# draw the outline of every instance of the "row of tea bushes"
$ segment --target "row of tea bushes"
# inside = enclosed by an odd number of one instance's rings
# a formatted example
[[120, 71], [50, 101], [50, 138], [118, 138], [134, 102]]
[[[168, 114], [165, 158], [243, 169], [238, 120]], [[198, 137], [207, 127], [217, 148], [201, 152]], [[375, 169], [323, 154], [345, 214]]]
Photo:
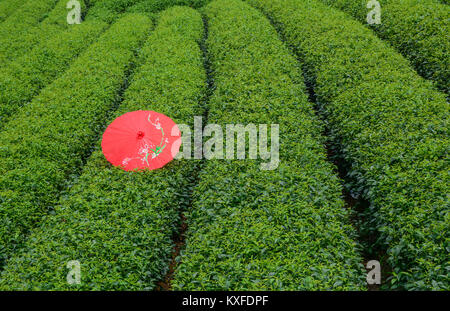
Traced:
[[267, 14], [279, 28], [284, 38], [296, 51], [304, 64], [308, 80], [313, 86], [317, 99], [330, 130], [330, 138], [337, 152], [347, 163], [348, 176], [351, 180], [350, 191], [370, 202], [366, 217], [369, 229], [378, 230], [380, 234], [378, 243], [387, 250], [388, 262], [392, 268], [391, 288], [422, 289], [449, 289], [448, 274], [449, 265], [448, 248], [449, 205], [448, 196], [449, 173], [448, 166], [449, 127], [449, 108], [445, 95], [435, 90], [433, 86], [411, 69], [408, 62], [361, 24], [348, 18], [345, 14], [328, 7], [319, 1], [271, 0], [247, 0]]
[[112, 22], [118, 18], [124, 9], [123, 1], [111, 0], [101, 0], [93, 3], [84, 21], [79, 25], [75, 25], [66, 30], [61, 29], [53, 32], [51, 37], [42, 41], [33, 47], [31, 52], [19, 57], [5, 66], [0, 73], [0, 127], [10, 115], [38, 94], [39, 90], [46, 86], [63, 73], [74, 59], [102, 33], [109, 25]]
[[13, 13], [19, 8], [27, 1], [24, 0], [4, 0], [0, 2], [0, 22], [4, 21], [5, 19]]
[[109, 26], [103, 22], [95, 20], [90, 21], [86, 21], [67, 31], [61, 32], [50, 40], [44, 41], [33, 48], [31, 52], [13, 61], [4, 67], [0, 73], [0, 127], [4, 124], [8, 117], [38, 94], [39, 90], [51, 83], [56, 78], [65, 72], [72, 61], [96, 39]]
[[57, 2], [57, 0], [36, 0], [34, 1], [28, 1], [18, 8], [7, 17], [0, 25], [0, 39], [2, 44], [0, 47], [8, 40], [3, 40], [5, 39], [14, 38], [14, 35], [18, 35], [24, 32], [29, 28], [37, 25], [41, 20], [45, 18], [49, 11], [50, 12]]
[[[450, 57], [449, 53], [450, 47], [450, 42], [449, 38], [450, 28], [449, 20], [450, 16], [450, 7], [435, 0], [379, 0], [381, 8], [381, 24], [369, 26], [382, 38], [389, 42], [409, 60], [420, 75], [437, 83], [438, 87], [449, 94], [450, 88]], [[364, 23], [370, 10], [366, 8], [368, 0], [321, 0], [326, 3], [343, 10]]]
[[[4, 67], [9, 61], [26, 54], [30, 52], [34, 45], [43, 40], [46, 40], [66, 29], [77, 25], [68, 25], [66, 18], [68, 13], [66, 7], [68, 0], [33, 0], [26, 3], [9, 18], [4, 23], [0, 24], [0, 68]], [[86, 9], [85, 2], [80, 0], [83, 12]]]
[[[96, 0], [94, 1], [90, 0], [92, 8], [89, 11], [89, 16], [95, 18], [100, 19], [106, 22], [111, 23], [117, 19], [117, 15], [125, 12], [129, 8], [134, 6], [145, 0]], [[133, 13], [141, 13], [136, 11]], [[156, 0], [152, 0], [151, 2]]]
[[53, 210], [60, 192], [77, 172], [83, 163], [83, 159], [88, 155], [95, 139], [103, 127], [108, 113], [120, 99], [120, 92], [132, 64], [135, 60], [135, 52], [147, 36], [152, 23], [149, 18], [138, 14], [133, 14], [120, 19], [77, 59], [65, 73], [42, 91], [32, 102], [21, 109], [4, 126], [0, 134], [0, 156], [2, 160], [0, 164], [0, 258], [2, 262], [20, 247], [28, 231], [39, 223], [42, 216]]
[[172, 6], [189, 6], [193, 8], [200, 8], [210, 1], [208, 0], [155, 0], [151, 1], [140, 1], [136, 5], [129, 8], [128, 11], [133, 12], [149, 13], [154, 14], [154, 12], [157, 12]]
[[[31, 234], [22, 253], [17, 253], [8, 263], [1, 277], [0, 289], [39, 289], [43, 290], [64, 289], [95, 290], [144, 290], [154, 289], [157, 282], [167, 273], [173, 246], [172, 236], [178, 229], [181, 209], [188, 204], [193, 172], [196, 166], [196, 162], [185, 160], [175, 160], [162, 169], [142, 172], [126, 172], [110, 165], [100, 152], [100, 141], [77, 182], [55, 208], [54, 212], [45, 220], [43, 225]], [[198, 44], [203, 35], [203, 23], [199, 13], [189, 8], [174, 7], [162, 13], [158, 25], [141, 51], [138, 63], [142, 64], [133, 76], [132, 81], [115, 116], [133, 110], [152, 110], [166, 114], [178, 123], [191, 124], [194, 116], [202, 113], [202, 98], [205, 92], [206, 81], [201, 50]], [[81, 285], [69, 285], [66, 280], [67, 269], [66, 264], [72, 260], [78, 260], [81, 265]]]
[[239, 0], [214, 1], [205, 8], [209, 32], [207, 43], [214, 73], [215, 90], [209, 105], [208, 122], [221, 125], [223, 129], [229, 124], [279, 124], [280, 136], [280, 164], [272, 170], [261, 170], [261, 160], [208, 160], [199, 175], [199, 184], [194, 191], [192, 205], [186, 213], [188, 227], [186, 244], [173, 280], [174, 290], [281, 290], [332, 289], [339, 290], [364, 288], [364, 275], [357, 245], [354, 240], [355, 232], [349, 221], [349, 215], [340, 196], [342, 189], [330, 163], [326, 159], [322, 129], [306, 96], [300, 68], [296, 60], [279, 39], [275, 30], [261, 13]]

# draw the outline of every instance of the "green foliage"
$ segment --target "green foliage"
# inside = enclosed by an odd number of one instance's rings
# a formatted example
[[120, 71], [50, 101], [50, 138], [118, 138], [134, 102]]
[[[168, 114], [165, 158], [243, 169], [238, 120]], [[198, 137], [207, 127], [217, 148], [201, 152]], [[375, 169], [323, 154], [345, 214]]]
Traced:
[[280, 166], [272, 171], [263, 171], [260, 167], [261, 160], [208, 160], [199, 176], [199, 185], [194, 190], [192, 207], [186, 213], [188, 224], [186, 248], [182, 253], [173, 281], [174, 290], [285, 290], [328, 289], [343, 290], [364, 288], [364, 274], [354, 238], [355, 233], [349, 222], [349, 216], [340, 197], [342, 189], [330, 163], [326, 159], [322, 129], [306, 96], [300, 69], [295, 59], [278, 38], [276, 31], [262, 14], [239, 0], [214, 1], [205, 8], [209, 32], [207, 46], [214, 73], [215, 91], [211, 98], [208, 123], [227, 124], [272, 123], [280, 125]]
[[0, 73], [0, 127], [4, 124], [8, 117], [38, 94], [39, 90], [51, 83], [54, 79], [62, 74], [67, 68], [72, 60], [91, 44], [100, 34], [107, 27], [106, 23], [93, 20], [88, 20], [77, 26], [66, 31], [62, 31], [51, 38], [40, 43], [31, 50], [31, 52], [20, 57], [5, 66]]
[[[180, 209], [188, 204], [193, 172], [198, 163], [186, 160], [173, 161], [163, 168], [155, 171], [127, 172], [112, 166], [104, 159], [99, 143], [76, 183], [59, 202], [52, 213], [46, 218], [41, 227], [35, 230], [27, 240], [26, 247], [9, 261], [1, 277], [0, 289], [55, 290], [145, 290], [154, 289], [157, 282], [166, 274], [173, 247], [172, 236], [178, 229]], [[140, 52], [138, 60], [139, 67], [114, 117], [129, 111], [140, 110], [154, 110], [170, 116], [178, 123], [190, 124], [194, 116], [202, 113], [201, 101], [205, 91], [205, 75], [202, 56], [198, 43], [203, 35], [203, 24], [200, 14], [189, 8], [174, 7], [161, 14], [158, 25]], [[66, 265], [69, 260], [79, 260], [81, 264], [81, 285], [68, 285], [66, 279], [67, 272]], [[136, 28], [139, 21], [135, 18], [126, 20], [122, 26]], [[119, 33], [116, 38], [125, 39], [127, 35]]]
[[[106, 22], [111, 23], [117, 18], [118, 14], [125, 12], [127, 8], [132, 6], [144, 0], [97, 0], [92, 4], [92, 8], [89, 11], [89, 16]], [[148, 1], [152, 2], [153, 0]]]
[[[208, 55], [213, 71], [214, 84], [209, 104], [205, 100], [207, 80], [199, 43], [204, 33], [201, 15], [193, 9], [177, 7], [158, 13], [174, 5], [205, 6], [210, 0], [80, 0], [85, 18], [81, 25], [67, 25], [67, 0], [4, 0], [0, 2], [0, 242], [0, 290], [151, 290], [166, 275], [183, 211], [189, 224], [186, 243], [172, 285], [178, 290], [334, 290], [365, 289], [359, 246], [340, 195], [342, 190], [333, 165], [326, 159], [322, 126], [307, 99], [301, 67], [307, 83], [315, 92], [317, 107], [325, 120], [333, 153], [348, 167], [348, 191], [370, 202], [360, 230], [380, 233], [374, 248], [385, 248], [392, 271], [388, 288], [450, 290], [448, 173], [449, 115], [447, 96], [435, 90], [434, 85], [449, 94], [448, 0], [380, 0], [382, 24], [364, 26], [348, 17], [345, 12], [366, 25], [367, 0], [247, 0], [270, 18], [302, 62], [292, 56], [264, 15], [237, 0], [218, 0], [204, 8], [209, 22]], [[193, 116], [205, 114], [206, 103], [209, 107], [209, 122], [221, 124], [280, 123], [280, 166], [274, 171], [261, 171], [262, 160], [208, 160], [203, 166], [198, 160], [175, 160], [158, 171], [126, 172], [111, 166], [102, 155], [98, 139], [106, 121], [132, 110], [154, 110], [170, 116], [178, 123], [192, 124]], [[80, 260], [82, 284], [67, 285], [67, 261]], [[160, 19], [156, 30], [148, 37], [153, 21], [138, 12]], [[124, 16], [94, 43], [98, 36], [127, 11], [136, 13]], [[406, 57], [401, 56], [373, 34], [372, 30]], [[343, 12], [326, 7], [330, 4]]]
[[25, 3], [25, 0], [4, 0], [0, 2], [0, 22], [4, 21], [4, 20]]
[[[450, 8], [436, 0], [380, 0], [381, 10], [381, 25], [369, 25], [382, 39], [388, 41], [410, 61], [419, 74], [428, 79], [435, 81], [440, 89], [448, 93], [450, 89], [450, 56], [448, 52], [450, 48], [450, 42], [448, 36], [450, 32], [449, 20], [450, 16]], [[321, 0], [326, 3], [343, 10], [366, 24], [366, 16], [369, 11], [366, 7], [367, 0]]]
[[[0, 24], [0, 68], [4, 67], [11, 60], [26, 54], [32, 49], [34, 45], [41, 41], [46, 40], [56, 34], [68, 28], [78, 26], [68, 24], [66, 18], [68, 10], [66, 8], [67, 0], [37, 0], [33, 1], [28, 1], [2, 24]], [[81, 0], [82, 10], [85, 9], [84, 1]]]
[[148, 33], [152, 22], [145, 16], [134, 14], [120, 19], [94, 44], [76, 60], [65, 74], [48, 86], [29, 104], [24, 107], [5, 124], [0, 136], [0, 156], [2, 160], [0, 164], [0, 258], [2, 262], [14, 251], [20, 247], [27, 232], [39, 222], [43, 215], [52, 210], [57, 202], [58, 195], [70, 176], [76, 175], [94, 140], [102, 128], [108, 113], [119, 99], [119, 91], [135, 58], [134, 54]]
[[[10, 115], [38, 94], [39, 90], [46, 86], [65, 71], [72, 60], [90, 45], [109, 25], [103, 21], [113, 22], [121, 15], [117, 12], [124, 11], [124, 4], [116, 0], [103, 0], [95, 3], [89, 3], [95, 6], [90, 9], [85, 20], [79, 25], [74, 25], [66, 29], [59, 27], [41, 28], [41, 34], [46, 37], [36, 44], [29, 53], [21, 56], [15, 55], [15, 59], [3, 68], [0, 74], [0, 127]], [[58, 14], [53, 14], [53, 19], [61, 19], [65, 20], [64, 7], [59, 7]], [[109, 18], [97, 13], [99, 8], [108, 9], [102, 13], [107, 13], [113, 17]], [[27, 44], [32, 44], [28, 40]], [[61, 1], [59, 5], [65, 2]]]
[[201, 7], [206, 4], [210, 0], [153, 0], [151, 1], [141, 1], [134, 6], [130, 7], [128, 11], [131, 12], [150, 13], [154, 13], [175, 5], [183, 5], [192, 7], [197, 8]]
[[393, 270], [390, 288], [417, 289], [449, 289], [449, 262], [448, 251], [449, 240], [448, 229], [450, 224], [448, 195], [449, 175], [448, 164], [449, 128], [448, 122], [449, 110], [445, 95], [435, 90], [431, 83], [422, 79], [409, 67], [409, 63], [365, 28], [342, 13], [327, 7], [318, 1], [270, 0], [248, 0], [271, 17], [286, 39], [293, 47], [304, 62], [309, 82], [313, 85], [317, 100], [330, 129], [331, 139], [338, 154], [349, 164], [348, 175], [353, 182], [349, 189], [371, 203], [366, 216], [368, 229], [380, 231], [379, 243], [387, 250], [388, 260]]

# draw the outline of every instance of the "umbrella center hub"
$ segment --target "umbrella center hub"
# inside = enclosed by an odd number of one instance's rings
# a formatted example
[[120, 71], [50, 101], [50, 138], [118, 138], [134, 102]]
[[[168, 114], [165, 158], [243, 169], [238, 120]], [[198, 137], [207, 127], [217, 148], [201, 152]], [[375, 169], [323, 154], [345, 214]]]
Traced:
[[137, 139], [141, 139], [145, 136], [144, 132], [140, 131], [137, 133]]

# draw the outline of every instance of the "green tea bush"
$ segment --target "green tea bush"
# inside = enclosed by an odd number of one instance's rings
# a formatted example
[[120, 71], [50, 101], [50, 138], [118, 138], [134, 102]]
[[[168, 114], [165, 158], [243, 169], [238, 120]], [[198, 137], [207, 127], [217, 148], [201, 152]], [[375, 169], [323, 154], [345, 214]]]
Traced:
[[25, 0], [5, 0], [0, 2], [0, 22], [4, 21], [4, 20], [25, 3]]
[[0, 156], [2, 160], [0, 164], [0, 258], [2, 262], [20, 247], [27, 232], [40, 221], [43, 215], [54, 209], [59, 193], [65, 186], [70, 177], [78, 174], [78, 169], [82, 166], [84, 157], [88, 154], [96, 136], [102, 128], [109, 111], [113, 108], [119, 99], [119, 92], [124, 83], [131, 65], [135, 60], [135, 53], [147, 35], [152, 23], [149, 18], [138, 14], [134, 14], [122, 18], [116, 23], [94, 44], [75, 61], [67, 72], [43, 90], [32, 102], [21, 109], [4, 126], [0, 134]]
[[7, 64], [0, 73], [0, 127], [10, 115], [38, 94], [39, 90], [46, 86], [65, 71], [73, 59], [77, 56], [99, 36], [108, 26], [108, 22], [112, 22], [120, 16], [120, 12], [124, 10], [123, 4], [116, 0], [103, 0], [103, 1], [91, 3], [93, 6], [87, 15], [86, 19], [80, 25], [76, 25], [66, 30], [60, 29], [57, 31], [52, 32], [52, 36], [34, 46], [30, 53], [24, 55]]
[[393, 270], [390, 284], [391, 288], [418, 289], [449, 289], [448, 229], [450, 222], [449, 216], [448, 185], [449, 108], [445, 95], [435, 90], [433, 86], [414, 72], [407, 61], [379, 39], [368, 29], [345, 15], [316, 1], [272, 0], [248, 0], [252, 4], [265, 12], [279, 28], [282, 34], [302, 59], [308, 80], [313, 86], [320, 107], [330, 130], [330, 138], [337, 152], [348, 165], [348, 177], [353, 181], [350, 185], [350, 190], [370, 202], [366, 217], [368, 228], [380, 232], [378, 244], [387, 249], [388, 261]]
[[[25, 247], [9, 261], [1, 277], [0, 289], [51, 290], [55, 289], [104, 290], [145, 290], [154, 289], [157, 282], [167, 273], [173, 247], [172, 236], [178, 229], [180, 208], [188, 204], [193, 172], [198, 163], [186, 160], [175, 160], [163, 168], [155, 171], [126, 172], [109, 164], [103, 156], [98, 142], [97, 149], [89, 159], [76, 183], [59, 202], [40, 228], [35, 229], [27, 241]], [[202, 56], [198, 43], [203, 35], [203, 23], [199, 13], [189, 8], [174, 7], [162, 13], [158, 25], [140, 52], [138, 64], [141, 64], [133, 77], [115, 117], [130, 111], [148, 109], [166, 114], [178, 123], [191, 124], [194, 116], [203, 113], [201, 102], [205, 92], [206, 82]], [[81, 285], [68, 285], [66, 279], [67, 272], [66, 265], [69, 260], [78, 260], [81, 264]], [[134, 20], [129, 26], [137, 27]], [[117, 38], [126, 39], [121, 33]]]
[[[132, 7], [145, 0], [96, 0], [93, 4], [91, 0], [91, 4], [92, 8], [89, 11], [89, 16], [95, 18], [100, 19], [106, 22], [111, 23], [116, 20], [118, 14], [125, 12], [127, 8]], [[155, 1], [154, 0], [150, 0], [149, 2]], [[139, 11], [135, 13], [140, 13]]]
[[[4, 67], [6, 63], [29, 52], [36, 43], [49, 38], [63, 30], [77, 25], [68, 25], [66, 18], [68, 11], [66, 7], [68, 0], [35, 0], [33, 1], [28, 1], [4, 22], [0, 26], [0, 68]], [[83, 11], [86, 7], [83, 0], [79, 0]]]
[[261, 160], [208, 160], [199, 175], [199, 184], [194, 191], [192, 205], [185, 214], [188, 225], [186, 244], [172, 283], [175, 290], [283, 290], [330, 289], [343, 290], [364, 288], [364, 275], [353, 228], [349, 222], [349, 215], [340, 196], [342, 190], [332, 165], [326, 159], [322, 129], [306, 96], [300, 68], [296, 60], [279, 39], [275, 30], [261, 13], [240, 1], [214, 1], [205, 8], [209, 32], [207, 43], [214, 73], [215, 91], [211, 98], [208, 123], [227, 124], [280, 124], [280, 166], [272, 171], [261, 170]]
[[28, 53], [6, 65], [0, 73], [0, 127], [3, 125], [10, 115], [38, 94], [39, 90], [51, 83], [54, 79], [62, 74], [67, 68], [73, 59], [89, 46], [108, 26], [106, 23], [95, 20], [89, 20], [69, 30], [60, 32], [49, 40], [44, 41], [36, 46]]
[[210, 1], [208, 0], [154, 0], [150, 1], [141, 1], [134, 6], [130, 7], [128, 10], [129, 12], [152, 13], [160, 11], [172, 6], [181, 6], [179, 5], [189, 6], [195, 8], [200, 8]]
[[[381, 10], [381, 24], [369, 26], [382, 38], [389, 42], [409, 60], [421, 76], [437, 82], [437, 87], [449, 94], [450, 88], [450, 56], [448, 52], [450, 48], [449, 34], [450, 30], [449, 22], [450, 14], [450, 8], [436, 0], [380, 0]], [[366, 16], [369, 11], [366, 7], [368, 0], [321, 0], [326, 3], [343, 10], [366, 24]]]

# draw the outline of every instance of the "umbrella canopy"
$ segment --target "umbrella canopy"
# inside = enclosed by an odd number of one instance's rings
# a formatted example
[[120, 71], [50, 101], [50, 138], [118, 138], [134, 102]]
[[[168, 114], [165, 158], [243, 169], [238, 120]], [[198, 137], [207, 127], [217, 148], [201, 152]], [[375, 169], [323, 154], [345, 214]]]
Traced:
[[126, 113], [116, 119], [108, 126], [103, 135], [101, 147], [104, 155], [109, 162], [115, 166], [118, 166], [127, 171], [138, 169], [147, 169], [151, 170], [161, 168], [173, 159], [178, 152], [181, 144], [181, 134], [176, 124], [168, 117], [162, 114], [152, 111], [136, 111]]

